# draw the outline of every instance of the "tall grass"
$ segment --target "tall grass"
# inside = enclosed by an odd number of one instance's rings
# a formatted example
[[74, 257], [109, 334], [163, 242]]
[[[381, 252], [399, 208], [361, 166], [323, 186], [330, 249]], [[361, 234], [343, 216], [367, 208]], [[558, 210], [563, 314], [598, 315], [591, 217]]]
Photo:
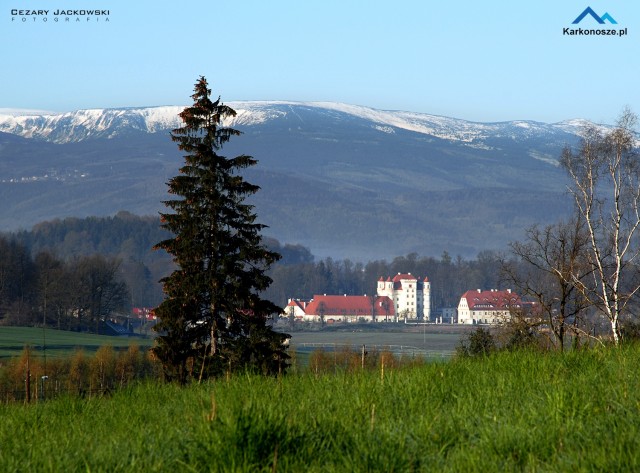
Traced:
[[272, 380], [243, 374], [224, 380], [181, 389], [174, 386], [148, 383], [116, 391], [111, 397], [86, 399], [68, 397], [31, 406], [17, 404], [0, 406], [0, 471], [217, 471], [223, 472], [319, 471], [640, 471], [640, 380], [637, 374], [640, 358], [640, 347], [615, 350], [595, 350], [565, 354], [503, 353], [481, 359], [464, 359], [397, 369], [339, 372], [335, 374], [309, 373]]
[[0, 402], [26, 401], [51, 398], [67, 393], [83, 396], [88, 395], [103, 394], [125, 386], [136, 380], [160, 377], [160, 364], [150, 356], [150, 352], [140, 350], [136, 345], [130, 345], [128, 350], [117, 352], [110, 344], [99, 348], [93, 356], [87, 356], [83, 350], [76, 350], [73, 356], [48, 360], [35, 356], [29, 347], [25, 347], [20, 357], [11, 359], [0, 364]]

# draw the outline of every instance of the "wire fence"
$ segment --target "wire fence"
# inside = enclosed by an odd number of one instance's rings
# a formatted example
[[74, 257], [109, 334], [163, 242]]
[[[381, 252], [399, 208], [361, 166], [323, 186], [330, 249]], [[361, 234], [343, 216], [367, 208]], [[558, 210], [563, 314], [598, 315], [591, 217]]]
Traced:
[[336, 351], [348, 349], [357, 352], [361, 350], [364, 345], [365, 351], [382, 352], [389, 352], [397, 356], [406, 357], [422, 357], [426, 359], [448, 359], [452, 357], [455, 352], [444, 350], [429, 350], [409, 345], [369, 344], [371, 345], [335, 343], [292, 343], [291, 347], [297, 351], [302, 352], [311, 352], [316, 349], [321, 349], [327, 351]]
[[[132, 383], [148, 379], [161, 379], [161, 372], [159, 364], [149, 358], [145, 352], [138, 351], [137, 347], [132, 347], [126, 352], [116, 352], [109, 347], [101, 349], [94, 357], [85, 357], [80, 351], [70, 358], [58, 360], [51, 360], [45, 365], [25, 352], [22, 358], [12, 360], [0, 367], [0, 403], [38, 403], [65, 396], [88, 398], [105, 396], [125, 387]], [[310, 359], [321, 360], [324, 352], [332, 358], [323, 362], [336, 368], [338, 364], [348, 367], [352, 365], [373, 367], [384, 358], [389, 363], [400, 365], [414, 362], [447, 360], [453, 356], [453, 352], [445, 350], [429, 350], [409, 345], [379, 344], [371, 344], [319, 343], [291, 343], [291, 349], [302, 356], [295, 361], [301, 369], [309, 368]], [[389, 355], [397, 360], [394, 362], [384, 357]], [[293, 366], [291, 372], [297, 372], [297, 368]]]

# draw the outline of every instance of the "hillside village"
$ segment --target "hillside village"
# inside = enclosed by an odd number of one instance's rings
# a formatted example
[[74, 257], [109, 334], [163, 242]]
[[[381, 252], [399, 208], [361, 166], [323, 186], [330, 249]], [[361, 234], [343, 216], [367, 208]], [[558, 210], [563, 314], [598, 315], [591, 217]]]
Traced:
[[399, 273], [393, 277], [380, 277], [377, 283], [377, 293], [373, 295], [316, 295], [310, 300], [290, 299], [284, 310], [285, 316], [297, 321], [311, 322], [320, 324], [372, 322], [416, 324], [421, 323], [480, 324], [498, 324], [509, 320], [515, 311], [529, 310], [534, 303], [523, 302], [520, 296], [510, 289], [470, 290], [461, 295], [457, 308], [438, 308], [432, 312], [431, 303], [431, 284], [428, 277], [421, 278], [408, 273]]

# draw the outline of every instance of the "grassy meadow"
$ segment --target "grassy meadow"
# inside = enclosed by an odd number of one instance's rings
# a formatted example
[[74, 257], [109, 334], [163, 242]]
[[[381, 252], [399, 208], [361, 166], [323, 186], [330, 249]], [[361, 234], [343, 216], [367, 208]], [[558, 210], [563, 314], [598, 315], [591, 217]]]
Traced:
[[49, 329], [26, 327], [0, 326], [0, 360], [19, 356], [26, 345], [31, 346], [34, 357], [43, 357], [45, 353], [42, 346], [46, 346], [46, 358], [54, 358], [69, 357], [77, 348], [89, 353], [95, 353], [101, 346], [110, 346], [116, 349], [126, 349], [130, 346], [149, 347], [153, 345], [153, 340], [149, 338], [135, 337], [118, 337]]
[[382, 347], [386, 346], [403, 347], [410, 351], [414, 349], [428, 353], [447, 355], [453, 353], [463, 331], [459, 331], [448, 333], [443, 333], [436, 331], [439, 326], [431, 325], [428, 331], [423, 332], [418, 329], [413, 331], [395, 331], [365, 330], [334, 332], [336, 331], [300, 332], [292, 332], [291, 346], [298, 347], [308, 344], [321, 344], [327, 346], [332, 344], [343, 345], [349, 345], [357, 347], [362, 345]]
[[0, 471], [74, 472], [181, 471], [248, 472], [493, 471], [640, 471], [640, 346], [617, 349], [598, 349], [564, 354], [527, 352], [501, 353], [485, 358], [426, 363], [398, 369], [382, 369], [319, 375], [310, 371], [277, 379], [243, 375], [184, 388], [150, 382], [131, 386], [104, 397], [66, 397], [30, 405], [0, 404]]
[[[361, 326], [353, 325], [359, 328], [353, 331], [312, 331], [292, 333], [291, 349], [300, 352], [299, 360], [307, 358], [309, 353], [320, 346], [330, 350], [332, 345], [339, 347], [346, 345], [358, 347], [364, 344], [368, 347], [404, 347], [396, 350], [397, 354], [413, 354], [414, 352], [436, 358], [448, 357], [453, 353], [463, 331], [457, 330], [450, 333], [442, 333], [441, 326], [431, 326], [425, 331], [417, 329], [411, 331], [403, 330], [371, 330], [370, 326], [365, 326], [364, 331]], [[153, 346], [153, 331], [150, 338], [134, 337], [120, 337], [28, 327], [0, 326], [0, 365], [2, 360], [20, 356], [26, 345], [31, 346], [33, 357], [44, 357], [43, 343], [46, 347], [46, 358], [58, 358], [71, 356], [76, 350], [81, 349], [88, 354], [95, 353], [101, 346], [110, 346], [117, 350], [124, 350], [133, 345], [143, 348]]]

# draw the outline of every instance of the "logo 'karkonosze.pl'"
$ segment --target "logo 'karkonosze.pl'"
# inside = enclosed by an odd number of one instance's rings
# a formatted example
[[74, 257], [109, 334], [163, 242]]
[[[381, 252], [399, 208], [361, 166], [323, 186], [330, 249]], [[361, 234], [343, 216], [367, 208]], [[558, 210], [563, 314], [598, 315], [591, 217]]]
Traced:
[[[563, 30], [563, 35], [570, 36], [615, 36], [620, 37], [625, 36], [629, 33], [627, 28], [602, 27], [598, 28], [577, 28], [565, 27]], [[593, 21], [600, 25], [608, 25], [617, 25], [618, 23], [607, 11], [601, 16], [596, 13], [591, 7], [587, 7], [572, 23], [572, 25], [579, 25], [585, 18], [589, 18]]]

